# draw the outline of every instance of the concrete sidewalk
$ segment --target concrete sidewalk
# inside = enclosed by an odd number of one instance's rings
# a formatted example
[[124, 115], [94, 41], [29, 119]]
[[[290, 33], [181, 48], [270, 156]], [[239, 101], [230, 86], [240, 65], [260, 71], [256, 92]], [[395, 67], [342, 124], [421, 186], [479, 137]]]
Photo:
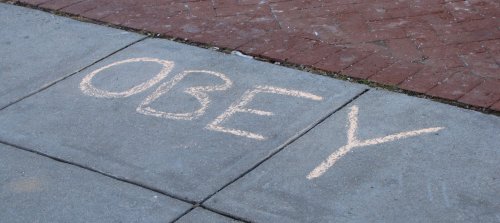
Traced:
[[0, 5], [0, 41], [0, 122], [0, 222], [331, 222], [500, 222], [500, 117], [486, 114], [286, 68], [234, 55], [230, 55], [96, 25], [84, 23], [38, 11], [5, 4]]

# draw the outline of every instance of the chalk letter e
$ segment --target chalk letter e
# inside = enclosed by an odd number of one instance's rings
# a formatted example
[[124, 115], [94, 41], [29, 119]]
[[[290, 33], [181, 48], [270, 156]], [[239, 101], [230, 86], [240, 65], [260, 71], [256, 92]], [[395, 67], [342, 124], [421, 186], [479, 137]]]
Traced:
[[228, 133], [240, 136], [258, 140], [265, 140], [266, 138], [262, 135], [242, 130], [236, 129], [232, 129], [221, 126], [222, 123], [237, 112], [244, 113], [249, 113], [258, 115], [263, 116], [271, 116], [275, 114], [268, 111], [264, 111], [260, 110], [247, 108], [245, 107], [248, 103], [252, 101], [255, 96], [259, 93], [266, 93], [277, 94], [295, 97], [308, 99], [318, 101], [322, 100], [322, 97], [309, 93], [300, 91], [292, 90], [270, 86], [257, 86], [252, 90], [247, 90], [240, 99], [231, 105], [224, 113], [219, 116], [211, 123], [206, 126], [206, 129]]

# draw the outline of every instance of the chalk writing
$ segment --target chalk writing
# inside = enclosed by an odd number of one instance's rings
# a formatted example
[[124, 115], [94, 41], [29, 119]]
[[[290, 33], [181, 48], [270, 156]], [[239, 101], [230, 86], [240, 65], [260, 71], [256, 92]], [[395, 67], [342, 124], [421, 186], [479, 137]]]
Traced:
[[387, 136], [370, 139], [366, 140], [359, 140], [356, 135], [358, 127], [358, 110], [359, 110], [357, 106], [352, 106], [349, 113], [348, 117], [348, 121], [349, 125], [347, 133], [347, 144], [341, 147], [333, 153], [324, 161], [308, 174], [306, 178], [310, 180], [321, 176], [341, 158], [353, 149], [358, 147], [362, 147], [380, 144], [406, 138], [440, 131], [444, 128], [442, 127], [427, 128], [423, 129], [410, 131], [393, 134]]
[[[174, 65], [174, 63], [170, 61], [153, 58], [133, 58], [125, 60], [116, 62], [105, 66], [96, 70], [85, 76], [82, 80], [80, 84], [80, 88], [83, 93], [87, 95], [102, 98], [117, 98], [128, 97], [135, 94], [139, 93], [149, 88], [158, 83], [166, 77], [172, 69]], [[155, 76], [149, 80], [133, 87], [125, 91], [119, 92], [111, 92], [97, 88], [92, 85], [92, 79], [100, 72], [111, 67], [127, 63], [131, 63], [133, 62], [153, 62], [161, 64], [163, 66], [159, 73]]]
[[228, 133], [239, 136], [241, 136], [258, 140], [263, 140], [267, 138], [259, 134], [237, 129], [226, 128], [219, 125], [226, 120], [231, 116], [238, 112], [245, 113], [249, 113], [257, 115], [266, 116], [270, 116], [275, 115], [271, 112], [254, 109], [246, 108], [247, 104], [252, 101], [256, 94], [260, 93], [264, 93], [277, 94], [295, 97], [308, 99], [317, 101], [322, 100], [322, 97], [312, 94], [305, 92], [281, 88], [270, 86], [256, 86], [256, 88], [252, 90], [247, 90], [243, 95], [240, 100], [232, 104], [224, 113], [219, 116], [211, 123], [206, 126], [207, 129]]
[[[218, 72], [203, 70], [187, 70], [178, 74], [168, 81], [162, 84], [150, 95], [145, 98], [139, 105], [135, 111], [141, 114], [168, 119], [181, 120], [193, 120], [198, 118], [204, 114], [211, 102], [209, 95], [207, 93], [215, 91], [224, 91], [232, 87], [232, 81], [224, 74]], [[83, 78], [80, 84], [80, 88], [83, 93], [90, 96], [101, 98], [122, 98], [137, 94], [146, 90], [165, 79], [174, 66], [174, 62], [153, 58], [134, 58], [112, 63], [96, 70], [90, 73]], [[267, 138], [260, 134], [242, 130], [227, 128], [220, 125], [236, 113], [248, 113], [263, 116], [274, 116], [273, 112], [247, 108], [247, 106], [254, 98], [258, 93], [275, 94], [318, 101], [322, 100], [322, 97], [307, 92], [270, 86], [255, 86], [255, 88], [247, 91], [222, 114], [217, 117], [214, 121], [206, 125], [205, 129], [221, 132], [257, 140], [264, 140]], [[112, 92], [100, 89], [92, 85], [92, 79], [100, 72], [111, 67], [131, 62], [153, 62], [161, 64], [162, 68], [158, 74], [149, 80], [122, 92]], [[151, 104], [163, 95], [167, 93], [188, 75], [194, 74], [207, 74], [217, 77], [222, 80], [223, 84], [213, 85], [196, 86], [187, 88], [183, 92], [194, 97], [200, 105], [198, 109], [191, 112], [181, 113], [174, 113], [157, 110], [151, 107]]]
[[[169, 81], [160, 85], [157, 90], [150, 95], [143, 101], [141, 103], [136, 110], [138, 112], [145, 115], [151, 115], [156, 117], [160, 117], [169, 119], [173, 119], [190, 120], [195, 119], [204, 114], [205, 110], [207, 109], [210, 102], [209, 96], [206, 92], [218, 91], [222, 91], [226, 90], [232, 86], [232, 81], [223, 74], [217, 72], [202, 70], [193, 70], [191, 71], [185, 71], [177, 75]], [[158, 111], [148, 106], [154, 101], [174, 87], [178, 83], [185, 77], [190, 74], [195, 74], [197, 73], [204, 73], [212, 75], [218, 77], [224, 81], [224, 84], [218, 85], [199, 86], [187, 88], [184, 92], [196, 98], [200, 104], [200, 108], [194, 112], [186, 113], [173, 113]]]

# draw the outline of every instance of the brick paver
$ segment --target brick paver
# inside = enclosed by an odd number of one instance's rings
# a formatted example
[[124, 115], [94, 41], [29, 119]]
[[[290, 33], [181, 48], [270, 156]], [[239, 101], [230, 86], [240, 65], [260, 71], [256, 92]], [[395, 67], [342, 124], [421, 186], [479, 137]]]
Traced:
[[304, 65], [335, 72], [356, 78], [367, 79], [383, 84], [396, 85], [404, 89], [499, 111], [500, 49], [500, 2], [496, 0], [424, 0], [420, 1], [406, 0], [393, 1], [383, 0], [224, 0], [20, 0], [20, 2], [69, 13], [118, 25], [145, 30], [236, 50], [255, 56]]

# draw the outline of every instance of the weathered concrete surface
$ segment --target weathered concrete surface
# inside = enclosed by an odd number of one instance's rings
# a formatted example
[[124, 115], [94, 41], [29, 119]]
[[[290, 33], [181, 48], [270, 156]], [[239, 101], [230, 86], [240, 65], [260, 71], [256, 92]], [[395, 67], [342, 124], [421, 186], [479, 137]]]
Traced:
[[[337, 113], [256, 169], [216, 195], [207, 202], [208, 206], [258, 222], [500, 222], [500, 118], [408, 96], [381, 91], [371, 90]], [[410, 137], [380, 144], [354, 148], [342, 157], [321, 176], [310, 179], [305, 177], [331, 154], [347, 143], [348, 114], [352, 112], [353, 105], [359, 107], [358, 119], [358, 128], [354, 135], [358, 142], [397, 133], [434, 127], [445, 128], [436, 132]]]
[[0, 222], [7, 222], [137, 222], [164, 222], [171, 221], [188, 209], [191, 205], [173, 199], [160, 194], [106, 177], [96, 173], [66, 164], [60, 163], [45, 157], [0, 144]]
[[101, 26], [84, 23], [38, 11], [0, 3], [0, 83], [0, 108], [5, 106], [59, 79], [80, 69], [143, 37], [139, 35]]
[[[164, 40], [145, 40], [46, 90], [0, 112], [0, 139], [97, 169], [119, 177], [130, 179], [191, 200], [201, 200], [250, 168], [291, 138], [351, 99], [363, 90], [362, 86], [339, 81], [243, 58], [188, 46]], [[80, 89], [82, 81], [87, 75], [100, 68], [118, 61], [145, 57], [173, 61], [174, 67], [168, 76], [160, 83], [165, 83], [184, 70], [208, 70], [222, 73], [233, 82], [227, 90], [207, 92], [209, 102], [205, 112], [192, 120], [177, 120], [141, 114], [136, 111], [139, 105], [159, 87], [159, 83], [140, 93], [120, 98], [107, 98], [90, 96]], [[91, 82], [95, 87], [108, 91], [124, 91], [155, 76], [163, 67], [155, 62], [133, 62], [114, 66], [97, 73]], [[165, 94], [150, 104], [151, 108], [166, 112], [190, 112], [200, 108], [200, 102], [184, 92], [187, 87], [221, 85], [225, 82], [219, 77], [199, 72], [187, 76]], [[273, 86], [307, 92], [319, 96], [321, 100], [267, 93], [258, 93], [244, 108], [273, 112], [271, 117], [241, 112], [234, 114], [218, 125], [227, 128], [237, 129], [261, 135], [266, 138], [262, 140], [211, 130], [206, 127], [233, 105], [239, 101], [246, 92], [259, 86]]]
[[241, 221], [234, 220], [202, 208], [195, 208], [195, 209], [191, 211], [187, 214], [178, 220], [177, 223], [203, 223], [207, 222], [226, 223], [236, 223]]

